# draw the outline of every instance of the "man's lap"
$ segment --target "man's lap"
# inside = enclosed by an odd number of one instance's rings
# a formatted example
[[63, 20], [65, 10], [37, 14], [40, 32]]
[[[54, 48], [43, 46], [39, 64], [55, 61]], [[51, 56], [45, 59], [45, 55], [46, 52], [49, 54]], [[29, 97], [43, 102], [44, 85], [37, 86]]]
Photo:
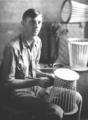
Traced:
[[[61, 118], [59, 117], [63, 115], [63, 111], [58, 105], [54, 105], [50, 103], [47, 99], [48, 97], [49, 99], [49, 90], [47, 93], [47, 89], [43, 89], [41, 88], [40, 90], [40, 87], [36, 95], [36, 96], [33, 94], [26, 93], [24, 94], [19, 94], [16, 96], [9, 97], [11, 98], [7, 100], [9, 101], [7, 101], [9, 104], [10, 105], [18, 109], [19, 109], [29, 112], [31, 114], [33, 114], [41, 116], [46, 116], [46, 117], [48, 116], [51, 120], [51, 118], [56, 117]], [[81, 95], [77, 92], [76, 93], [76, 100], [77, 104], [81, 104], [82, 103], [82, 99]]]

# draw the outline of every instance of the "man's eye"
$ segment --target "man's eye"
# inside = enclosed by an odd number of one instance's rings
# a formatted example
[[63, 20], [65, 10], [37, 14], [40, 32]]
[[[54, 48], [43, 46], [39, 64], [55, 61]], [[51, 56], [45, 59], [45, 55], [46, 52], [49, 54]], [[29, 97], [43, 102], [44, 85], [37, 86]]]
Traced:
[[37, 23], [35, 21], [31, 21], [32, 25], [33, 24]]
[[34, 24], [41, 24], [41, 21], [36, 21], [32, 20], [31, 23]]

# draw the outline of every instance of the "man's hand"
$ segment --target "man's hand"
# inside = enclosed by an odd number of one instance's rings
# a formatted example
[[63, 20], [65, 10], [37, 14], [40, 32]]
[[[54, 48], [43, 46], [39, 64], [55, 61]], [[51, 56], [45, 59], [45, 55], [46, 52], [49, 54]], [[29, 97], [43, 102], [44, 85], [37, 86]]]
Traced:
[[50, 74], [46, 77], [48, 77], [52, 87], [53, 83], [54, 85], [55, 75], [54, 74]]
[[50, 87], [52, 85], [52, 81], [50, 76], [48, 77], [40, 77], [39, 80], [39, 86], [45, 88]]

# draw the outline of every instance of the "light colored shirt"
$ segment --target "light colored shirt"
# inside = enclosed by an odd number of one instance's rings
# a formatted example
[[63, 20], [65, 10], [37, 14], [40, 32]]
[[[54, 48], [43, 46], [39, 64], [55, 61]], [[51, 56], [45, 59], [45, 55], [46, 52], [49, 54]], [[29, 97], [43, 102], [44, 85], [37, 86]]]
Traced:
[[8, 82], [9, 79], [10, 81], [14, 79], [14, 78], [17, 79], [22, 79], [26, 80], [24, 79], [31, 77], [36, 77], [36, 71], [35, 69], [37, 68], [39, 61], [41, 53], [41, 49], [42, 45], [40, 38], [37, 36], [35, 36], [33, 40], [32, 39], [30, 43], [27, 43], [29, 42], [23, 40], [21, 36], [22, 35], [20, 35], [15, 38], [16, 39], [11, 40], [5, 48], [3, 56], [2, 65], [1, 63], [2, 67], [1, 65], [2, 71], [2, 81], [4, 82]]

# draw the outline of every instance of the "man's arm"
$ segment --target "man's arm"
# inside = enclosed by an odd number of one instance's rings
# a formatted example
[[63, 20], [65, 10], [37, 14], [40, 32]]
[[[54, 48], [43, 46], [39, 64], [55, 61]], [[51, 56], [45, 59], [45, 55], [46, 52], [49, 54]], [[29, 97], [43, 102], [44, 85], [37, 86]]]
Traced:
[[50, 73], [52, 74], [48, 73], [50, 74], [46, 73], [43, 73], [40, 68], [42, 67], [39, 65], [39, 63], [41, 55], [42, 43], [40, 38], [39, 37], [40, 44], [39, 42], [39, 47], [37, 55], [37, 59], [36, 62], [37, 60], [36, 65], [38, 66], [34, 69], [36, 69], [36, 73], [37, 77], [42, 77], [40, 76], [44, 77], [48, 77], [49, 80], [47, 81], [50, 81], [50, 85], [53, 85], [55, 77], [54, 74]]
[[40, 78], [36, 79], [38, 78], [32, 78], [18, 79], [15, 78], [16, 63], [15, 52], [13, 47], [9, 45], [9, 46], [6, 47], [4, 53], [2, 64], [2, 73], [1, 71], [2, 75], [1, 74], [2, 78], [2, 82], [5, 88], [10, 89], [10, 88], [12, 89], [16, 89], [29, 87], [36, 86], [46, 87], [49, 86], [48, 78], [47, 77], [43, 78], [45, 77], [38, 79]]
[[26, 80], [22, 79], [15, 79], [15, 77], [12, 81], [12, 79], [7, 80], [9, 81], [4, 83], [4, 87], [10, 89], [10, 88], [13, 89], [18, 89], [22, 88], [31, 87], [36, 85], [37, 87], [39, 84], [39, 80], [37, 79], [31, 79], [33, 78], [29, 79], [24, 79]]
[[39, 40], [39, 44], [38, 42], [39, 46], [38, 44], [39, 47], [38, 48], [36, 61], [37, 68], [41, 67], [40, 66], [39, 63], [41, 55], [42, 43], [40, 38], [38, 38]]
[[12, 89], [17, 88], [32, 87], [32, 86], [39, 85], [39, 81], [40, 80], [31, 78], [29, 79], [24, 79], [26, 80], [22, 79], [15, 79], [15, 74], [16, 70], [15, 72], [16, 67], [15, 52], [13, 47], [9, 45], [5, 48], [5, 49], [3, 57], [2, 65], [2, 69], [1, 73], [2, 79], [1, 77], [3, 85], [7, 88], [14, 88]]

